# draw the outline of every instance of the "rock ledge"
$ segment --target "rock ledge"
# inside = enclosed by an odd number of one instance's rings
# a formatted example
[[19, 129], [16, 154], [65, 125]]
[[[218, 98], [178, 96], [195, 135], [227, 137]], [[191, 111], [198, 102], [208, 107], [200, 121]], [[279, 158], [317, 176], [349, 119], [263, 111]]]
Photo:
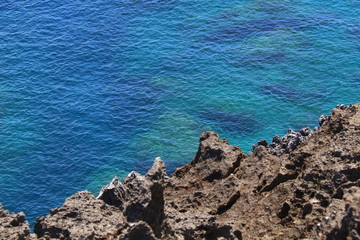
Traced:
[[197, 154], [193, 160], [182, 168], [177, 169], [171, 177], [167, 176], [164, 164], [160, 158], [156, 158], [153, 167], [143, 176], [135, 172], [130, 173], [121, 183], [116, 177], [108, 185], [103, 188], [97, 198], [87, 191], [80, 192], [69, 197], [61, 207], [52, 209], [49, 215], [37, 218], [34, 228], [36, 234], [30, 234], [29, 226], [23, 213], [11, 214], [0, 206], [0, 239], [166, 239], [335, 239], [360, 239], [360, 104], [347, 106], [338, 105], [329, 116], [322, 115], [319, 120], [320, 127], [314, 130], [304, 128], [297, 132], [291, 130], [283, 137], [275, 136], [271, 144], [261, 139], [250, 154], [245, 155], [239, 147], [233, 146], [213, 132], [206, 132], [201, 135]]

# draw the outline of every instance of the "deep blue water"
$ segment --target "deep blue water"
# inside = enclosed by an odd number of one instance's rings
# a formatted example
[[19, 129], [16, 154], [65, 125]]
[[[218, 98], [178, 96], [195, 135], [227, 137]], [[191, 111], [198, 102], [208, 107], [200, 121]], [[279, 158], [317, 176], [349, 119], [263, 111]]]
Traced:
[[327, 114], [336, 104], [360, 103], [360, 2], [356, 0], [343, 1], [277, 0], [230, 1], [178, 0], [106, 0], [38, 1], [32, 0], [12, 1], [2, 0], [0, 5], [0, 202], [11, 211], [24, 211], [32, 223], [38, 215], [47, 215], [48, 209], [60, 206], [65, 198], [78, 191], [87, 189], [97, 194], [102, 185], [107, 184], [114, 175], [124, 177], [131, 169], [144, 173], [151, 165], [155, 157], [160, 156], [166, 163], [170, 172], [190, 161], [195, 154], [200, 133], [207, 130], [215, 131], [235, 145], [240, 145], [246, 153], [259, 138], [271, 139], [274, 134], [282, 135], [290, 128], [298, 129], [307, 126], [316, 127], [318, 115]]

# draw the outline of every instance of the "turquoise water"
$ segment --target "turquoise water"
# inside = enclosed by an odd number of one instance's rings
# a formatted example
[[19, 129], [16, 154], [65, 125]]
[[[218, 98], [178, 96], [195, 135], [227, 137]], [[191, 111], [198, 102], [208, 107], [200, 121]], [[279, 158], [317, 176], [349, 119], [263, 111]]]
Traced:
[[155, 157], [160, 156], [168, 166], [169, 172], [190, 161], [195, 154], [200, 133], [207, 130], [215, 131], [235, 145], [240, 145], [246, 153], [261, 137], [270, 141], [274, 134], [282, 135], [290, 128], [298, 129], [307, 126], [316, 127], [318, 115], [328, 114], [335, 105], [360, 102], [360, 4], [358, 0], [340, 1], [289, 1], [285, 0], [253, 1], [128, 0], [16, 1], [2, 0], [0, 5], [0, 201], [11, 211], [24, 211], [32, 223], [37, 215], [46, 215], [50, 208], [60, 206], [66, 197], [80, 190], [87, 189], [97, 194], [101, 186], [108, 183], [114, 175], [124, 177], [131, 169], [144, 173], [151, 165]]

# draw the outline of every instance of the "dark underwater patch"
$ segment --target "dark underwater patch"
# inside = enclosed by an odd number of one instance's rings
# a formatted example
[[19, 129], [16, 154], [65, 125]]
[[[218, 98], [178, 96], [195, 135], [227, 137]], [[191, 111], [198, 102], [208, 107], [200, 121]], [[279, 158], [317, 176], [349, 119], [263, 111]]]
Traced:
[[199, 117], [206, 120], [211, 121], [215, 126], [219, 126], [223, 130], [234, 133], [250, 133], [254, 131], [254, 130], [258, 128], [258, 122], [257, 118], [253, 115], [248, 113], [234, 113], [221, 111], [215, 108], [207, 108], [199, 112]]
[[163, 94], [163, 91], [152, 86], [147, 79], [142, 79], [130, 78], [127, 80], [121, 80], [112, 82], [108, 82], [106, 87], [101, 91], [101, 95], [104, 99], [104, 104], [106, 108], [103, 118], [107, 120], [111, 127], [122, 130], [124, 134], [134, 134], [134, 132], [130, 131], [130, 128], [137, 132], [141, 129], [149, 127], [156, 118], [156, 113], [162, 112], [162, 107], [157, 103]]
[[[302, 121], [299, 121], [298, 119], [289, 123], [288, 128], [291, 129], [298, 131], [303, 128], [309, 126], [311, 128], [317, 127], [318, 125], [318, 121], [316, 119], [319, 117], [317, 116], [311, 115], [307, 115], [307, 119], [302, 119]], [[302, 116], [300, 117], [304, 117], [306, 116]], [[303, 113], [306, 114], [308, 113]]]
[[302, 30], [313, 29], [320, 26], [324, 25], [328, 25], [332, 21], [330, 18], [322, 17], [305, 17], [283, 18], [276, 18], [270, 17], [268, 18], [252, 20], [244, 22], [238, 22], [214, 32], [212, 35], [206, 38], [208, 41], [224, 43], [229, 42], [234, 42], [238, 41], [242, 39], [248, 38], [256, 34], [273, 31], [279, 28], [288, 28], [294, 30]]
[[256, 9], [257, 12], [262, 12], [265, 14], [277, 14], [287, 12], [291, 9], [291, 5], [287, 4], [285, 4], [281, 1], [277, 0], [278, 1], [258, 1], [254, 7], [252, 8]]
[[252, 66], [259, 67], [270, 64], [276, 64], [284, 62], [286, 60], [286, 56], [284, 52], [278, 51], [279, 52], [266, 53], [260, 54], [248, 55], [235, 59], [231, 64], [235, 66], [236, 67], [250, 67]]
[[353, 74], [351, 78], [351, 82], [355, 84], [360, 84], [360, 72], [357, 72]]
[[266, 84], [261, 87], [261, 92], [267, 95], [269, 95], [283, 101], [297, 103], [309, 103], [322, 102], [327, 95], [327, 93], [325, 90], [321, 91], [317, 91], [310, 93], [304, 92], [294, 88], [287, 86], [279, 84]]
[[355, 26], [350, 29], [349, 32], [351, 35], [353, 37], [360, 40], [360, 24], [359, 24]]
[[239, 15], [240, 17], [239, 11], [238, 11], [234, 9], [227, 9], [229, 10], [225, 10], [218, 15], [214, 16], [213, 18], [208, 20], [207, 23], [208, 24], [212, 25], [216, 25], [220, 22], [224, 22], [238, 21]]
[[[360, 24], [357, 25], [348, 30], [349, 34], [349, 38], [356, 41], [360, 44]], [[360, 45], [357, 46], [357, 47], [358, 52], [359, 50], [360, 52]]]
[[[174, 9], [176, 6], [176, 2], [173, 0], [149, 0], [145, 1], [141, 0], [131, 0], [125, 3], [127, 8], [125, 9], [132, 9], [152, 11], [164, 11]], [[122, 6], [124, 6], [124, 2], [119, 0], [112, 0], [112, 2]]]

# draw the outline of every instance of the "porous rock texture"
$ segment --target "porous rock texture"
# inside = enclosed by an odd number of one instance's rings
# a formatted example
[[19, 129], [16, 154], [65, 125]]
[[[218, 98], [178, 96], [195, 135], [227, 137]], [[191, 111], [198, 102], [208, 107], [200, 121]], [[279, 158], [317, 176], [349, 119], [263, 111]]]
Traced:
[[15, 214], [11, 214], [8, 210], [4, 210], [1, 204], [0, 205], [0, 239], [30, 239], [30, 230], [28, 222], [26, 220], [25, 214], [22, 212]]
[[102, 201], [97, 199], [88, 191], [83, 191], [77, 193], [66, 199], [65, 203], [59, 208], [50, 209], [50, 214], [45, 217], [37, 217], [34, 227], [34, 230], [37, 235], [46, 239], [54, 238], [67, 239], [99, 239], [106, 238], [113, 235], [117, 235], [117, 231], [125, 225], [124, 217], [119, 208], [109, 205]]
[[[133, 171], [121, 182], [115, 177], [108, 186], [104, 187], [97, 198], [85, 191], [76, 194], [67, 199], [62, 207], [51, 210], [49, 215], [38, 218], [35, 224], [35, 232], [40, 239], [56, 238], [65, 239], [218, 239], [360, 239], [360, 104], [347, 106], [340, 105], [328, 116], [322, 115], [319, 121], [321, 126], [314, 130], [306, 128], [296, 132], [291, 130], [282, 138], [276, 136], [270, 144], [261, 139], [250, 154], [245, 155], [239, 147], [232, 146], [214, 132], [206, 132], [201, 135], [198, 151], [195, 157], [190, 163], [179, 169], [170, 177], [166, 175], [164, 163], [159, 158], [155, 159], [153, 167], [143, 176]], [[10, 231], [18, 230], [14, 226], [0, 233], [1, 239]]]

